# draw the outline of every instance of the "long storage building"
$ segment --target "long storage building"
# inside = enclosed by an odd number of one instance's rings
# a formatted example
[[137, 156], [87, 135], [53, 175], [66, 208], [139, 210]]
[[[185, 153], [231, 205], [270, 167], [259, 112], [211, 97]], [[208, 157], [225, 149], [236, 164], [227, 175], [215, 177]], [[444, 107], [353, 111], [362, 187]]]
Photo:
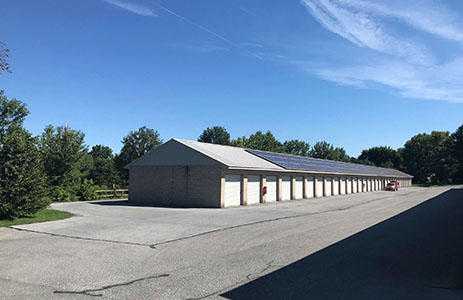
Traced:
[[159, 206], [192, 207], [229, 207], [316, 197], [321, 197], [383, 190], [386, 184], [391, 180], [398, 180], [401, 187], [411, 186], [412, 176], [397, 170], [350, 163], [310, 158], [306, 157], [197, 142], [192, 140], [172, 139], [127, 166], [129, 170], [129, 201], [137, 204]]

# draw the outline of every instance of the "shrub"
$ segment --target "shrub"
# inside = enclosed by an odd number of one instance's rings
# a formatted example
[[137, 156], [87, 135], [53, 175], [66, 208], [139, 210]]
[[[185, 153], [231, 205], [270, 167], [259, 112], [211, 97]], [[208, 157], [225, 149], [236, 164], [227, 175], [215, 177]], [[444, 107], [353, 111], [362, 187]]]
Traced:
[[97, 198], [97, 192], [98, 188], [96, 185], [95, 186], [91, 180], [83, 180], [81, 184], [79, 186], [76, 194], [80, 201], [85, 201], [96, 200]]
[[51, 199], [55, 202], [67, 202], [72, 201], [76, 199], [76, 195], [74, 191], [71, 187], [67, 186], [56, 186], [51, 189], [50, 195]]
[[30, 215], [48, 206], [50, 202], [46, 192], [46, 177], [44, 172], [40, 154], [34, 139], [27, 131], [20, 127], [7, 129], [1, 136], [0, 145], [0, 218], [4, 218], [13, 219], [19, 217]]

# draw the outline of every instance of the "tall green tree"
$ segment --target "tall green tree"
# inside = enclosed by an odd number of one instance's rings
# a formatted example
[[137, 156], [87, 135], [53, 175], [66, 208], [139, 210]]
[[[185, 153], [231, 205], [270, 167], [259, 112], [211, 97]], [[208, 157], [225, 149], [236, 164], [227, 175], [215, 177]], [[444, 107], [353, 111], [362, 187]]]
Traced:
[[160, 135], [156, 130], [145, 127], [142, 127], [137, 130], [132, 131], [126, 136], [122, 139], [123, 146], [121, 150], [120, 154], [115, 157], [116, 166], [119, 172], [124, 184], [127, 184], [128, 178], [128, 172], [125, 168], [126, 165], [139, 158], [162, 143]]
[[23, 122], [28, 113], [26, 106], [21, 102], [14, 99], [9, 99], [5, 96], [3, 91], [0, 91], [0, 218], [14, 218], [32, 214], [45, 207], [49, 204], [46, 188], [46, 179], [40, 153], [35, 140], [30, 133], [23, 128]]
[[455, 182], [463, 183], [463, 124], [451, 135], [450, 140], [450, 150], [453, 160], [454, 178]]
[[295, 139], [293, 140], [285, 141], [283, 144], [283, 152], [290, 154], [304, 156], [310, 156], [310, 150], [311, 152], [310, 144], [306, 142], [299, 140]]
[[86, 146], [84, 142], [84, 134], [79, 131], [71, 129], [66, 126], [62, 126], [56, 127], [49, 125], [44, 130], [40, 138], [40, 149], [43, 156], [45, 169], [48, 179], [48, 184], [52, 191], [52, 197], [57, 201], [63, 201], [72, 200], [76, 196], [75, 192], [78, 188], [84, 179], [88, 177], [91, 166], [91, 159], [88, 154]]
[[416, 135], [406, 142], [404, 146], [400, 151], [402, 156], [405, 169], [408, 173], [413, 175], [416, 182], [425, 183], [431, 183], [435, 184], [446, 183], [452, 175], [453, 170], [451, 153], [449, 148], [450, 142], [450, 136], [449, 132], [434, 131], [429, 134], [424, 133]]
[[341, 147], [335, 147], [329, 143], [325, 141], [320, 141], [315, 144], [311, 152], [311, 156], [315, 158], [325, 159], [332, 160], [349, 162], [351, 159], [347, 154], [345, 150]]
[[215, 126], [213, 127], [209, 127], [204, 130], [198, 139], [199, 142], [203, 142], [208, 143], [226, 145], [230, 145], [230, 135], [227, 130], [223, 127], [219, 126]]
[[374, 147], [362, 151], [362, 152], [358, 158], [358, 160], [363, 161], [369, 161], [374, 165], [380, 167], [390, 168], [394, 168], [398, 169], [401, 168], [401, 157], [398, 151], [395, 150], [390, 147], [384, 146]]
[[261, 131], [257, 131], [256, 133], [252, 134], [247, 138], [243, 140], [245, 147], [247, 148], [266, 151], [276, 152], [280, 152], [283, 150], [282, 145], [275, 137], [270, 131], [264, 133]]
[[89, 153], [92, 159], [92, 167], [90, 171], [89, 178], [97, 185], [103, 187], [110, 188], [120, 183], [120, 178], [118, 177], [118, 173], [116, 169], [115, 164], [113, 152], [111, 148], [107, 146], [99, 145], [94, 145]]

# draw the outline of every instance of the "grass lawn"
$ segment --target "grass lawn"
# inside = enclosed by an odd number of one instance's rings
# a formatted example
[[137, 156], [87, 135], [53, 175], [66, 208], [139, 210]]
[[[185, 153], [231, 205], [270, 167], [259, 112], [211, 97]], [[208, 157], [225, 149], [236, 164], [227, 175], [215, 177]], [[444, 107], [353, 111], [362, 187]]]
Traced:
[[71, 213], [50, 209], [45, 209], [38, 212], [31, 216], [27, 217], [23, 217], [12, 220], [0, 220], [0, 227], [5, 227], [17, 225], [34, 223], [50, 221], [65, 219], [71, 217], [72, 215]]

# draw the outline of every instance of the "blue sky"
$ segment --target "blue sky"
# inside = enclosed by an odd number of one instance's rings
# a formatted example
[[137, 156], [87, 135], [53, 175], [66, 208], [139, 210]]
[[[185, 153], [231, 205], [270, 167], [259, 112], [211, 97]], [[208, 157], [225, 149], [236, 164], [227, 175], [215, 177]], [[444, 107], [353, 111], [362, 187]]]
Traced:
[[60, 125], [66, 124], [85, 132], [87, 144], [107, 144], [117, 151], [121, 148], [120, 139], [129, 131], [145, 125], [157, 129], [165, 140], [175, 137], [196, 139], [206, 126], [224, 125], [234, 137], [251, 134], [257, 130], [272, 130], [280, 140], [297, 138], [313, 142], [324, 140], [343, 147], [352, 155], [358, 155], [362, 149], [378, 145], [400, 146], [414, 134], [434, 130], [454, 130], [463, 123], [463, 3], [457, 1], [277, 0], [273, 1], [253, 0], [197, 0], [193, 1], [101, 0], [62, 1], [54, 0], [27, 1], [18, 0], [4, 2], [0, 26], [0, 40], [6, 42], [11, 51], [12, 73], [0, 76], [0, 86], [8, 96], [17, 98], [27, 103], [32, 113], [25, 124], [35, 134], [39, 134], [47, 124]]

